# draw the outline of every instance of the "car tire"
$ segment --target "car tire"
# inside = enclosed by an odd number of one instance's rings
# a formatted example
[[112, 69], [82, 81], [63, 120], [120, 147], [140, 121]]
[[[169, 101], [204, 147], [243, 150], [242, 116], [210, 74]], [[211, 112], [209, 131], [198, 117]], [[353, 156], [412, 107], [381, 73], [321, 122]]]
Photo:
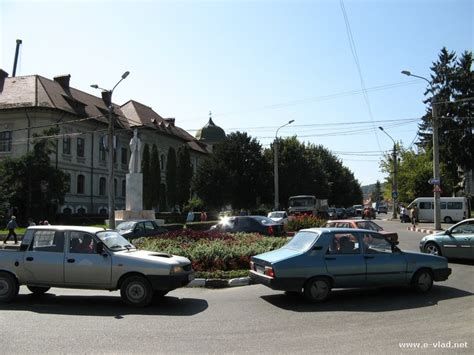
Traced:
[[453, 223], [453, 219], [451, 217], [447, 216], [444, 218], [444, 222], [449, 224]]
[[14, 276], [6, 272], [0, 272], [0, 302], [11, 302], [18, 294], [19, 290], [19, 286], [18, 282]]
[[416, 292], [421, 293], [426, 293], [430, 291], [433, 285], [433, 276], [432, 272], [428, 269], [421, 269], [416, 272], [412, 279], [411, 284], [412, 287]]
[[423, 250], [425, 253], [438, 256], [442, 256], [441, 250], [439, 246], [435, 243], [433, 242], [429, 242], [424, 246]]
[[151, 303], [154, 293], [152, 288], [149, 282], [145, 277], [137, 275], [126, 277], [121, 286], [120, 291], [122, 299], [127, 305], [135, 307], [143, 307], [148, 305]]
[[331, 291], [331, 285], [327, 278], [314, 278], [307, 281], [305, 285], [304, 291], [304, 295], [307, 300], [314, 303], [324, 302], [328, 298]]
[[29, 290], [35, 295], [41, 295], [49, 291], [50, 287], [46, 287], [32, 286], [27, 285], [28, 290]]

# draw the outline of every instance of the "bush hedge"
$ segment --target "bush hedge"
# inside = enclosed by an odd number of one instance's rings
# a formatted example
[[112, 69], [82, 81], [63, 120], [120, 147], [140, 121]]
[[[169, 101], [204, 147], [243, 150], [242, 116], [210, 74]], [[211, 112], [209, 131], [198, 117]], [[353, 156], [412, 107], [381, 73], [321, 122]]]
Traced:
[[298, 231], [301, 229], [319, 227], [321, 227], [325, 225], [327, 221], [324, 219], [310, 215], [300, 215], [296, 216], [291, 216], [288, 222], [287, 229], [287, 230], [292, 231]]
[[212, 275], [219, 277], [237, 277], [246, 275], [249, 268], [250, 257], [265, 252], [280, 248], [287, 242], [287, 238], [273, 237], [265, 237], [258, 234], [248, 233], [237, 233], [233, 234], [214, 231], [210, 232], [196, 231], [189, 229], [184, 229], [180, 231], [174, 231], [159, 235], [157, 237], [137, 239], [134, 243], [138, 248], [153, 251], [159, 251], [186, 257], [192, 261], [193, 268], [196, 272], [197, 277], [208, 277]]

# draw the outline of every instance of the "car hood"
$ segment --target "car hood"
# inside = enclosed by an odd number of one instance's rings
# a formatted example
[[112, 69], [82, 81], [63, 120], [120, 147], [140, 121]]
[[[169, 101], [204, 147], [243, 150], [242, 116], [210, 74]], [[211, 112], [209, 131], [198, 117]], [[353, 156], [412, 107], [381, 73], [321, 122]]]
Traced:
[[133, 250], [129, 251], [125, 250], [114, 253], [116, 256], [120, 258], [131, 260], [141, 261], [149, 263], [153, 263], [174, 265], [178, 265], [189, 264], [190, 260], [184, 257], [170, 254], [162, 252], [157, 252], [142, 250]]
[[277, 262], [303, 254], [303, 253], [304, 252], [286, 248], [281, 248], [276, 250], [268, 252], [254, 256], [254, 258], [264, 261], [265, 261], [272, 264]]

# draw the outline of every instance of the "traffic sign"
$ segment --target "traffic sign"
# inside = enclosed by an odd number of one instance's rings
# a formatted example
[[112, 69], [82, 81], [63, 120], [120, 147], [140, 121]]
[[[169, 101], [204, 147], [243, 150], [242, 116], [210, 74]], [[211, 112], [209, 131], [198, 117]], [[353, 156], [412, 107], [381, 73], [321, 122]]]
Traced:
[[442, 190], [440, 186], [438, 185], [434, 185], [433, 192], [437, 192], [442, 193]]
[[398, 192], [396, 191], [392, 191], [392, 197], [393, 199], [397, 199], [398, 197]]
[[429, 184], [436, 185], [440, 185], [440, 179], [430, 178], [428, 181]]

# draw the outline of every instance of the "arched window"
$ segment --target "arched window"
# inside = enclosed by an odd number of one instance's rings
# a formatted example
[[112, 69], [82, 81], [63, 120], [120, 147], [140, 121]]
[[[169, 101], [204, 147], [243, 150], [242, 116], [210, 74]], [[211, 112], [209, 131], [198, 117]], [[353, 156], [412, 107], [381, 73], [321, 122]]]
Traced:
[[79, 174], [77, 180], [77, 193], [80, 194], [84, 194], [85, 188], [85, 176], [81, 174]]
[[63, 209], [62, 212], [63, 214], [67, 214], [68, 215], [72, 214], [72, 209], [69, 207], [67, 207]]
[[99, 214], [104, 215], [106, 215], [108, 211], [107, 212], [107, 208], [103, 207], [102, 206], [99, 210]]
[[160, 162], [161, 166], [159, 167], [161, 167], [161, 171], [164, 171], [165, 167], [165, 156], [163, 153], [160, 158]]
[[105, 177], [101, 177], [99, 180], [99, 195], [102, 196], [106, 195], [106, 179]]
[[81, 214], [81, 215], [86, 213], [87, 212], [85, 208], [83, 207], [79, 207], [77, 210], [77, 214]]

